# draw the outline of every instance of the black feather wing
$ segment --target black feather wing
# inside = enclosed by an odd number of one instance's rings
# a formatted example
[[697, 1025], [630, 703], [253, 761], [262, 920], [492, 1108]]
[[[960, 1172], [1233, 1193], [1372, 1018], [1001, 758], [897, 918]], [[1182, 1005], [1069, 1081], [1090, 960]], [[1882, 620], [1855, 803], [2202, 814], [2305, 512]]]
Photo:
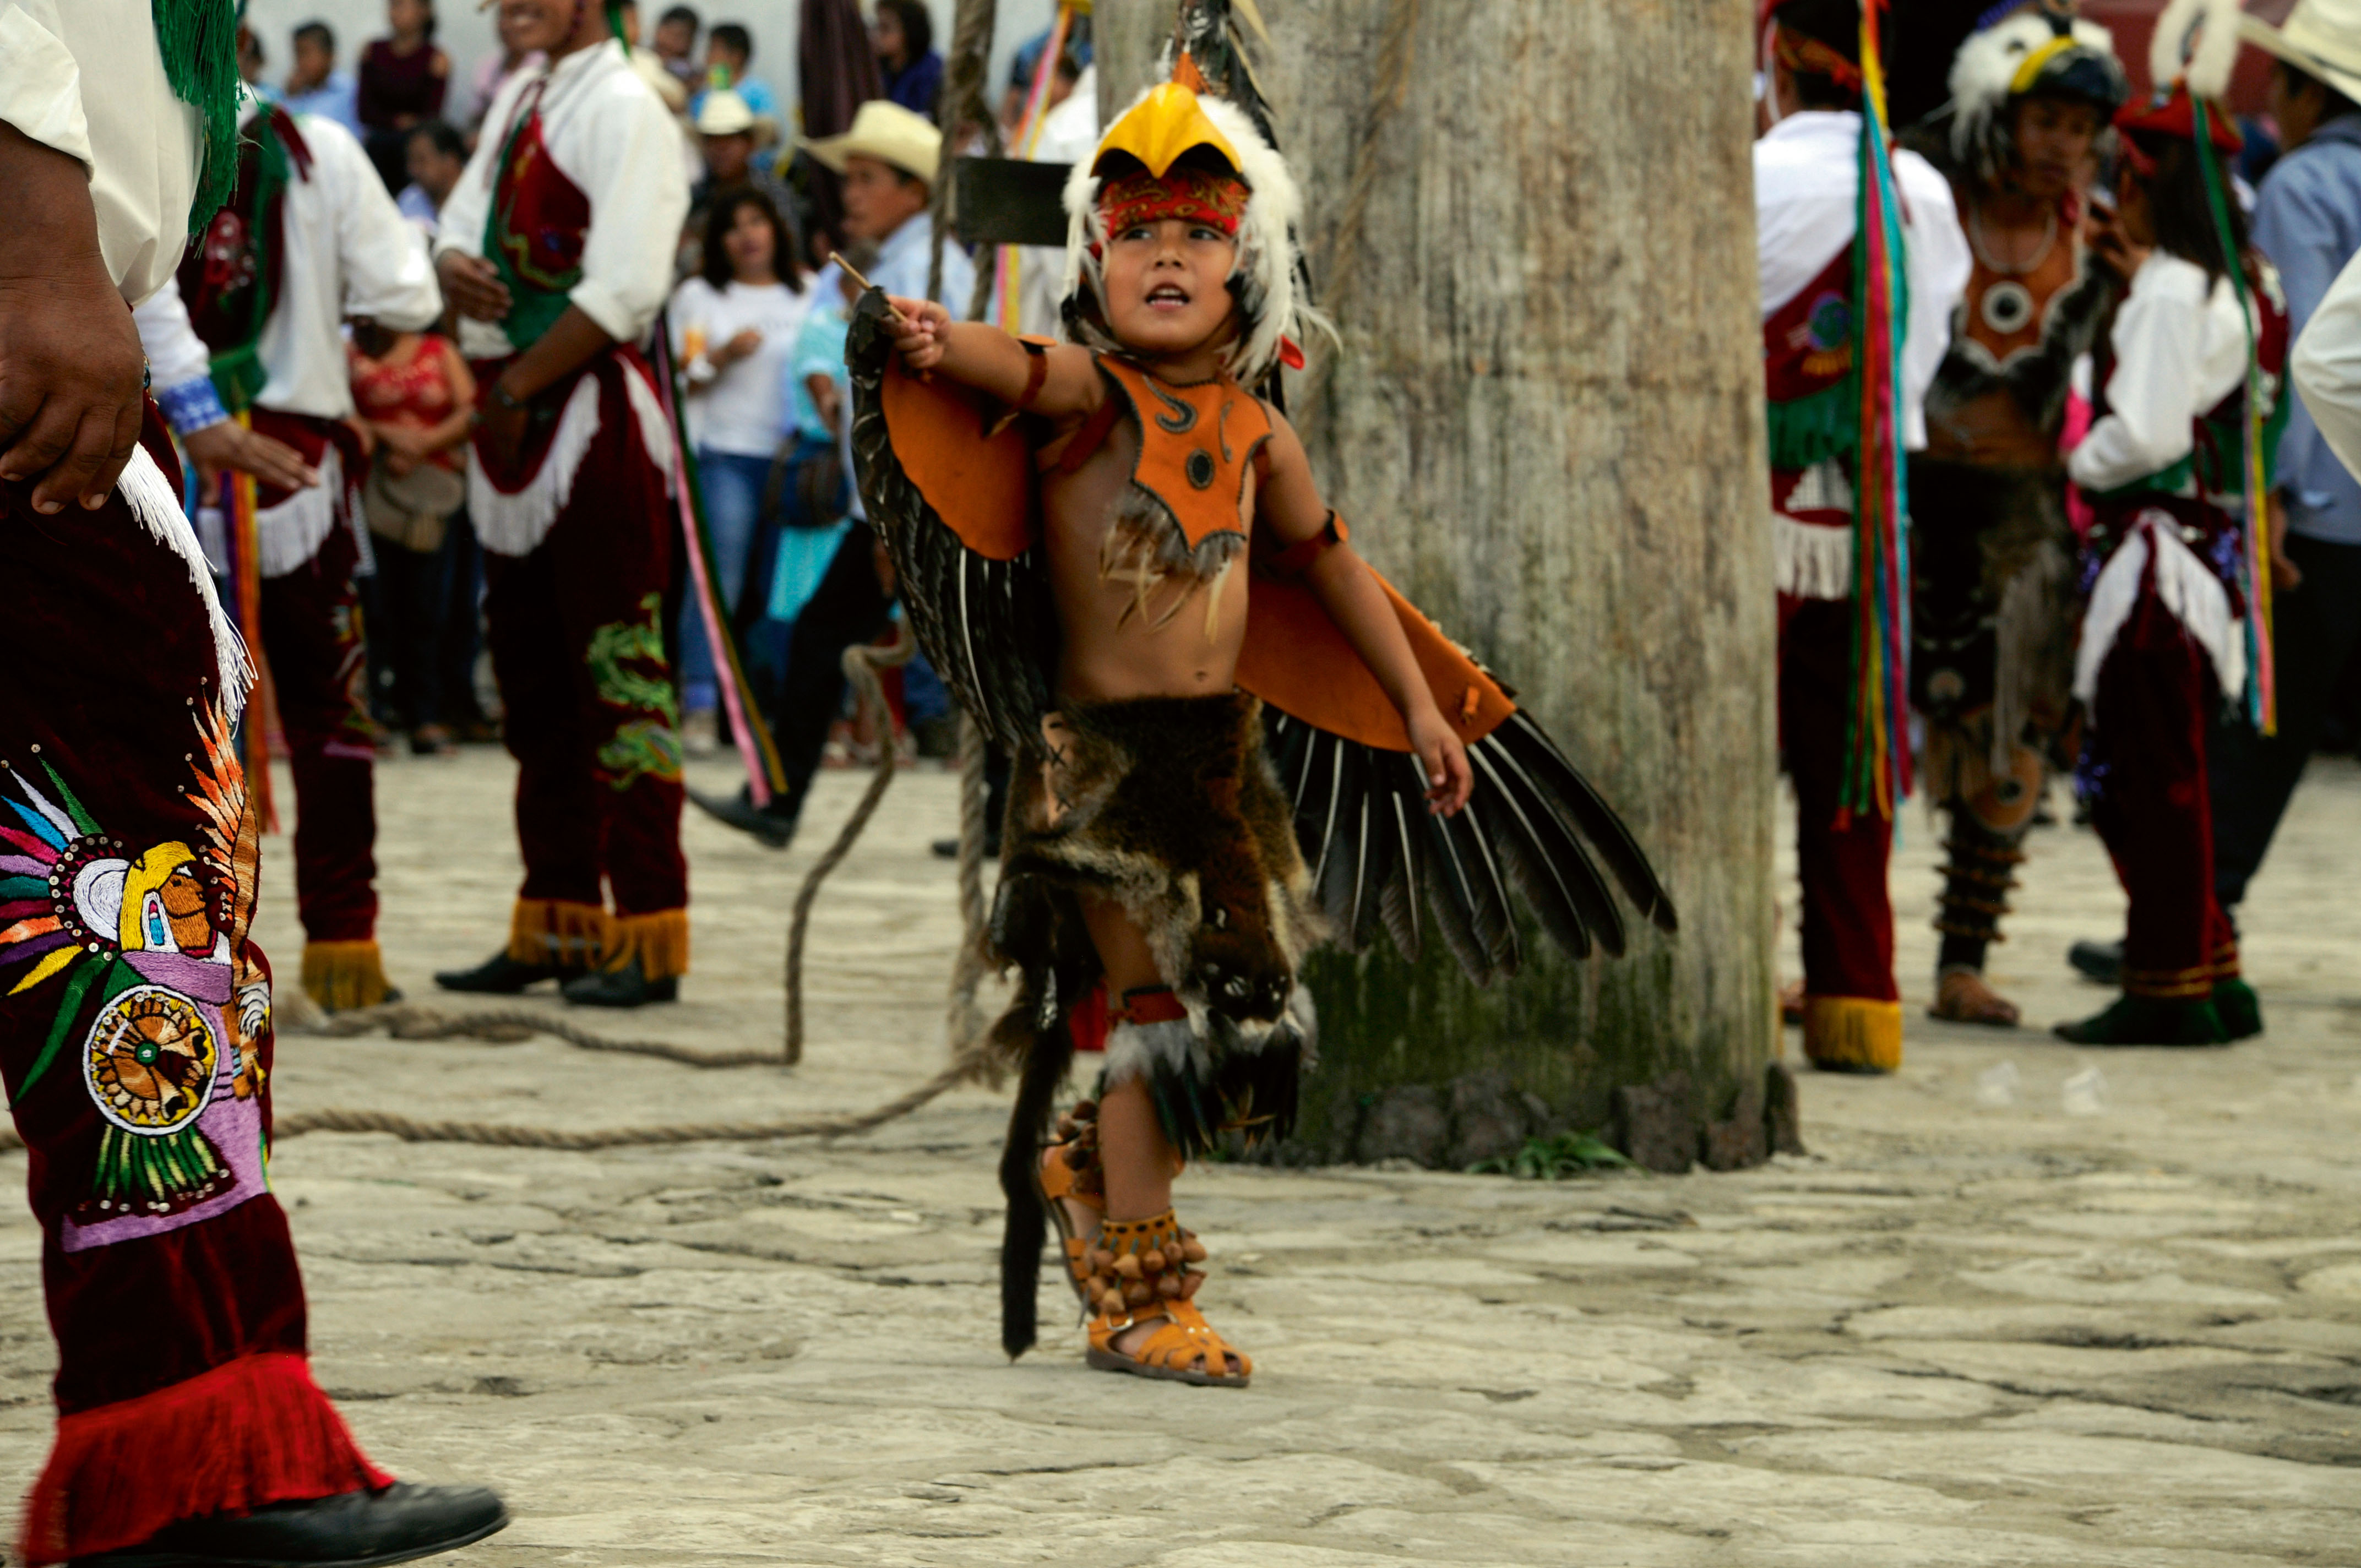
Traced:
[[1040, 718], [1051, 707], [1050, 679], [1057, 655], [1056, 624], [1036, 517], [1003, 520], [1003, 533], [1024, 530], [1032, 542], [1003, 558], [973, 548], [921, 488], [897, 452], [884, 393], [893, 347], [881, 324], [889, 312], [882, 294], [873, 288], [859, 302], [848, 338], [847, 357], [852, 400], [851, 448], [857, 480], [871, 522], [886, 543], [897, 577], [896, 591], [928, 661], [964, 707], [999, 745], [1028, 754], [1040, 751]]
[[1672, 901], [1628, 828], [1529, 716], [1519, 710], [1466, 746], [1475, 782], [1467, 809], [1447, 819], [1427, 812], [1423, 772], [1414, 756], [1359, 742], [1267, 705], [1266, 740], [1282, 789], [1291, 802], [1298, 840], [1337, 946], [1363, 951], [1383, 928], [1405, 958], [1417, 959], [1428, 936], [1436, 934], [1479, 984], [1516, 971], [1522, 956], [1512, 906], [1520, 900], [1532, 908], [1548, 936], [1574, 957], [1625, 952], [1628, 930], [1609, 879], [1647, 920], [1668, 932], [1677, 929]]

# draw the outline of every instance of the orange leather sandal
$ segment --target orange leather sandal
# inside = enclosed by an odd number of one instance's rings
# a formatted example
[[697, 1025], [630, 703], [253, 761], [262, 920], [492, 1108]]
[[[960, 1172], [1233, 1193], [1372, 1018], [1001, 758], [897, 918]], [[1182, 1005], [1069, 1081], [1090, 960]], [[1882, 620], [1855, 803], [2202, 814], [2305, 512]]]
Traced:
[[1059, 1139], [1046, 1147], [1035, 1173], [1037, 1188], [1063, 1245], [1067, 1269], [1085, 1318], [1092, 1312], [1097, 1299], [1086, 1287], [1092, 1272], [1086, 1257], [1092, 1242], [1078, 1232], [1066, 1202], [1072, 1201], [1104, 1216], [1104, 1201], [1099, 1159], [1095, 1102], [1084, 1100], [1058, 1122]]
[[[1145, 1221], [1104, 1221], [1095, 1245], [1085, 1252], [1091, 1273], [1083, 1288], [1099, 1310], [1088, 1328], [1087, 1364], [1093, 1368], [1208, 1387], [1246, 1388], [1252, 1374], [1251, 1359], [1227, 1343], [1206, 1321], [1191, 1301], [1205, 1275], [1191, 1266], [1203, 1261], [1207, 1250], [1193, 1235], [1180, 1227], [1172, 1210]], [[1115, 1349], [1115, 1339], [1137, 1325], [1158, 1323], [1146, 1340], [1129, 1352]]]

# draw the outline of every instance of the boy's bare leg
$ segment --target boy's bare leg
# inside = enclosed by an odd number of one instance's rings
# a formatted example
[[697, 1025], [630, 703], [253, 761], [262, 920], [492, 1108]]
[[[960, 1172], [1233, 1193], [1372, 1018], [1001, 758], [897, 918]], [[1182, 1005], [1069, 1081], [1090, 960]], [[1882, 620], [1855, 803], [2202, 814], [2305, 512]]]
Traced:
[[[1122, 1221], [1151, 1218], [1171, 1208], [1173, 1180], [1183, 1164], [1165, 1135], [1145, 1084], [1137, 1079], [1108, 1091], [1098, 1102], [1099, 1139], [1107, 1219]], [[1101, 959], [1111, 1004], [1119, 1005], [1126, 992], [1164, 984], [1144, 938], [1120, 905], [1110, 901], [1083, 900], [1083, 920]], [[1099, 1213], [1070, 1199], [1066, 1205], [1077, 1234], [1094, 1238], [1100, 1223]], [[1126, 1331], [1113, 1342], [1116, 1351], [1128, 1354], [1149, 1337], [1158, 1324], [1152, 1321]]]

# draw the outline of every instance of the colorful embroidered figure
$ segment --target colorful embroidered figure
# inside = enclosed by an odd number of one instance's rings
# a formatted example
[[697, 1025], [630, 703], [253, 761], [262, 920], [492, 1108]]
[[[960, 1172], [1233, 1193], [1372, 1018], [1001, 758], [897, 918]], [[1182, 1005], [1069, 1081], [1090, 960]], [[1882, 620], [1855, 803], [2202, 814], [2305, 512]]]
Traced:
[[202, 750], [191, 755], [195, 785], [183, 794], [208, 819], [201, 846], [169, 840], [136, 852], [101, 828], [56, 770], [38, 759], [50, 788], [44, 792], [22, 768], [8, 768], [4, 802], [21, 827], [0, 826], [0, 913], [16, 916], [0, 934], [0, 968], [33, 960], [9, 989], [11, 996], [63, 979], [50, 1036], [16, 1089], [20, 1101], [45, 1082], [94, 992], [97, 1014], [80, 1033], [82, 1084], [105, 1121], [87, 1195], [64, 1222], [61, 1244], [70, 1252], [172, 1229], [221, 1212], [266, 1190], [258, 1094], [263, 1072], [251, 1043], [269, 1018], [268, 982], [241, 953], [255, 888], [256, 834], [225, 715], [210, 710], [196, 721]]

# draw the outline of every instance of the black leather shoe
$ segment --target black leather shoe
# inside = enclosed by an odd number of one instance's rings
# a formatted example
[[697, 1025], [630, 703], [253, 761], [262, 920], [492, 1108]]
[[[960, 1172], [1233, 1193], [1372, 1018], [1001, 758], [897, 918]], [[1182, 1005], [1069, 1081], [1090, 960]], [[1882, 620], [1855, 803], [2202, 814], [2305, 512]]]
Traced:
[[508, 995], [514, 995], [544, 980], [565, 981], [583, 971], [555, 965], [528, 963], [514, 959], [503, 949], [472, 970], [436, 972], [434, 979], [440, 988], [449, 992]]
[[750, 789], [742, 788], [736, 796], [727, 798], [710, 795], [691, 787], [686, 792], [692, 803], [717, 820], [746, 833], [771, 849], [785, 849], [795, 838], [799, 813], [785, 811], [775, 798], [770, 806], [757, 807], [752, 802]]
[[492, 1535], [511, 1521], [498, 1496], [484, 1488], [395, 1484], [380, 1491], [356, 1491], [314, 1500], [267, 1506], [244, 1515], [180, 1521], [137, 1547], [75, 1560], [70, 1568], [376, 1568], [453, 1551]]
[[2085, 978], [2111, 987], [2121, 985], [2124, 949], [2122, 941], [2108, 942], [2077, 941], [2070, 948], [2069, 964]]
[[568, 1003], [585, 1005], [626, 1008], [640, 1006], [649, 1003], [670, 1003], [677, 1000], [677, 977], [669, 976], [653, 981], [646, 979], [642, 960], [636, 956], [620, 969], [593, 971], [565, 982], [560, 992]]

